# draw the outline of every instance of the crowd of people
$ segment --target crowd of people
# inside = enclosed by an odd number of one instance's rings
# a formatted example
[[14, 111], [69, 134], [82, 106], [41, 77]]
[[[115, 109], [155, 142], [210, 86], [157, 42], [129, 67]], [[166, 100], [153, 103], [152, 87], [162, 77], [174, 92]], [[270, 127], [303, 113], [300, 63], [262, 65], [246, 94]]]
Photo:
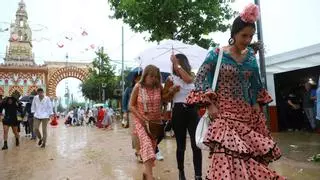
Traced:
[[[11, 128], [15, 136], [16, 146], [20, 145], [19, 139], [20, 125], [22, 121], [25, 128], [26, 135], [30, 135], [32, 140], [36, 140], [38, 137], [38, 144], [41, 148], [45, 148], [46, 144], [47, 136], [47, 125], [49, 121], [53, 115], [53, 109], [52, 104], [50, 98], [44, 95], [44, 91], [41, 87], [37, 91], [37, 95], [30, 99], [30, 101], [23, 107], [21, 102], [19, 102], [17, 98], [10, 96], [4, 98], [0, 97], [0, 118], [2, 119], [3, 127], [3, 134], [4, 144], [2, 150], [8, 149], [8, 142], [7, 144], [9, 128]], [[42, 125], [42, 135], [39, 130], [40, 124]], [[5, 113], [3, 114], [3, 109]]]
[[70, 111], [68, 113], [66, 117], [65, 118], [65, 125], [76, 126], [90, 125], [92, 126], [94, 125], [99, 128], [112, 129], [111, 126], [115, 118], [114, 115], [115, 114], [114, 110], [110, 107], [105, 108], [102, 106], [97, 107], [99, 108], [89, 108], [85, 109], [81, 107], [75, 107]]
[[[44, 95], [44, 91], [42, 88], [38, 88], [36, 96], [29, 96], [29, 100], [23, 104], [18, 98], [12, 96], [6, 97], [2, 97], [0, 94], [0, 120], [2, 120], [3, 128], [3, 136], [4, 142], [2, 150], [8, 150], [8, 137], [9, 129], [11, 128], [15, 136], [16, 146], [20, 145], [19, 137], [20, 139], [20, 128], [22, 124], [24, 128], [26, 136], [30, 136], [30, 140], [34, 140], [38, 139], [38, 144], [41, 148], [45, 148], [47, 140], [47, 128], [48, 122], [54, 118], [58, 118], [57, 115], [53, 111], [53, 107], [50, 98]], [[65, 125], [76, 126], [89, 125], [99, 127], [97, 128], [111, 129], [112, 122], [114, 121], [114, 112], [111, 107], [105, 108], [103, 106], [91, 109], [89, 107], [85, 112], [84, 108], [79, 107], [75, 107], [64, 117], [61, 113], [59, 118], [65, 118]], [[40, 133], [39, 128], [41, 124], [42, 130], [42, 134]], [[56, 124], [50, 124], [53, 125], [58, 125]]]
[[318, 98], [320, 98], [320, 87], [317, 91], [317, 87], [316, 84], [312, 82], [305, 82], [304, 84], [294, 88], [291, 88], [288, 93], [282, 93], [281, 99], [279, 101], [280, 127], [282, 131], [306, 131], [315, 132], [317, 128], [320, 124], [320, 107]]

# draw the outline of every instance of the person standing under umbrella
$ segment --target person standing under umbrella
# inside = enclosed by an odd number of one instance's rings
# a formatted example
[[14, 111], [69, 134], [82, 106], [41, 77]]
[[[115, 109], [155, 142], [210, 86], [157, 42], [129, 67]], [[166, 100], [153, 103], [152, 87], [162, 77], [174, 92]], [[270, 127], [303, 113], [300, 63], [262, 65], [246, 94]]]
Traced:
[[16, 142], [16, 146], [19, 146], [19, 136], [18, 127], [19, 123], [17, 119], [17, 112], [23, 113], [22, 112], [22, 107], [18, 105], [17, 100], [13, 97], [8, 97], [1, 103], [0, 108], [0, 114], [2, 113], [3, 109], [5, 110], [5, 114], [3, 120], [3, 132], [4, 144], [2, 148], [2, 150], [4, 150], [8, 149], [7, 141], [8, 137], [9, 127], [11, 127], [15, 136]]
[[195, 137], [196, 128], [199, 121], [199, 119], [195, 105], [190, 105], [186, 104], [186, 98], [193, 88], [194, 90], [193, 78], [191, 70], [191, 67], [187, 58], [184, 54], [171, 55], [171, 59], [173, 68], [173, 74], [169, 76], [165, 84], [164, 90], [163, 97], [166, 101], [173, 101], [172, 120], [172, 125], [176, 138], [177, 147], [176, 152], [176, 156], [179, 172], [179, 180], [184, 180], [186, 179], [184, 171], [184, 158], [186, 147], [186, 137], [187, 131], [189, 132], [193, 154], [193, 162], [195, 174], [195, 180], [202, 180], [202, 154], [200, 149], [196, 146]]
[[[34, 97], [31, 108], [31, 112], [34, 113], [34, 132], [39, 139], [38, 145], [42, 147], [40, 148], [45, 148], [46, 144], [47, 136], [47, 125], [49, 121], [53, 114], [53, 107], [50, 98], [44, 95], [44, 92], [42, 88], [38, 88], [37, 91], [38, 95]], [[41, 136], [41, 134], [39, 130], [39, 127], [42, 122], [42, 130], [43, 136]]]

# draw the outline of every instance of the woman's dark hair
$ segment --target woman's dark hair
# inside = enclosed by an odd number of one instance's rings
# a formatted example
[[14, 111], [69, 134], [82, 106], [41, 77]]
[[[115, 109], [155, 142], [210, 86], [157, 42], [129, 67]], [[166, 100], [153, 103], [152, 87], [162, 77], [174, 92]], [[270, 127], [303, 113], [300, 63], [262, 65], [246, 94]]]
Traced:
[[[183, 54], [176, 54], [175, 56], [178, 60], [179, 64], [182, 68], [185, 71], [190, 75], [192, 75], [191, 68], [190, 64], [189, 63], [188, 58]], [[172, 70], [173, 74], [179, 76], [173, 69], [173, 72]]]
[[231, 38], [234, 38], [234, 36], [246, 27], [248, 27], [248, 26], [253, 28], [256, 29], [255, 23], [244, 22], [239, 15], [233, 22], [231, 29]]
[[37, 90], [38, 94], [39, 92], [43, 92], [45, 91], [41, 88], [38, 88]]
[[12, 104], [15, 104], [17, 101], [17, 99], [12, 96], [8, 96], [10, 97], [6, 97], [5, 100], [5, 104], [8, 104], [9, 100], [12, 100]]

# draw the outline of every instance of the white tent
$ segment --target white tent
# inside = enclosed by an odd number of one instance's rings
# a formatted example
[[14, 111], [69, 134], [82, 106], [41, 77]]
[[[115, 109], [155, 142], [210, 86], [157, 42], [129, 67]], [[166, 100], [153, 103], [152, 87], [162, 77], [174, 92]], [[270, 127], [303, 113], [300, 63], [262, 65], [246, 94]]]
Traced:
[[314, 45], [302, 48], [272, 56], [266, 58], [265, 63], [266, 61], [267, 82], [268, 90], [271, 94], [274, 100], [270, 105], [275, 105], [276, 101], [275, 100], [274, 76], [275, 75], [273, 74], [286, 72], [301, 69], [312, 67], [320, 65], [320, 44], [316, 44]]

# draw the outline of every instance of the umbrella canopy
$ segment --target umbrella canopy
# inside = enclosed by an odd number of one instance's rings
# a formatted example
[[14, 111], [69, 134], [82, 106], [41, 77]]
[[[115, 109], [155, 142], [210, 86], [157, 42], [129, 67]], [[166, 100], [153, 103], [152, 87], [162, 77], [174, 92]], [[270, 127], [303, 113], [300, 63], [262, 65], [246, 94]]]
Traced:
[[127, 80], [131, 82], [132, 80], [133, 82], [134, 77], [138, 75], [142, 75], [142, 73], [143, 69], [141, 67], [137, 67], [135, 68], [129, 72], [126, 78]]
[[150, 64], [152, 64], [156, 66], [161, 69], [159, 70], [162, 72], [167, 72], [171, 73], [172, 71], [172, 64], [170, 58], [172, 54], [172, 50], [173, 51], [175, 55], [180, 53], [186, 55], [192, 68], [193, 69], [197, 69], [200, 67], [208, 53], [208, 50], [204, 49], [197, 45], [191, 45], [183, 43], [179, 41], [173, 40], [166, 40], [159, 43], [161, 44], [148, 49], [139, 54], [139, 55], [136, 59], [136, 60], [143, 68]]
[[163, 82], [165, 82], [168, 77], [170, 74], [170, 73], [165, 72], [161, 72], [162, 83]]
[[[143, 69], [141, 67], [137, 67], [135, 68], [131, 71], [129, 73], [126, 78], [129, 82], [132, 82], [135, 76], [140, 75], [142, 75]], [[164, 82], [170, 74], [171, 73], [165, 72], [161, 72], [162, 82]]]
[[94, 103], [93, 107], [101, 107], [99, 106], [107, 107], [107, 104], [99, 103], [95, 104]]

